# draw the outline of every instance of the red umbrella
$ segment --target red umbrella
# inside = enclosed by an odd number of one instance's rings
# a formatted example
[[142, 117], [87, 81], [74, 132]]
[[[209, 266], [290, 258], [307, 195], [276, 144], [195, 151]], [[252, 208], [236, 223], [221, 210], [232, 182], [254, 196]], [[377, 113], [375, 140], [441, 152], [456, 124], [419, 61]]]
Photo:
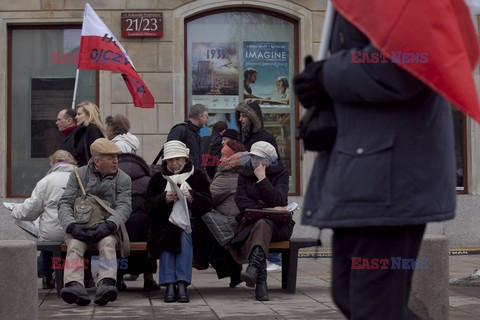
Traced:
[[[429, 86], [449, 101], [461, 111], [480, 123], [480, 107], [472, 73], [478, 61], [479, 55], [478, 41], [468, 8], [462, 0], [398, 0], [392, 1], [368, 0], [333, 0], [334, 7], [350, 22], [366, 35], [377, 49], [390, 58], [396, 60], [405, 58], [397, 64]], [[412, 55], [419, 55], [424, 58], [417, 61], [411, 60]]]

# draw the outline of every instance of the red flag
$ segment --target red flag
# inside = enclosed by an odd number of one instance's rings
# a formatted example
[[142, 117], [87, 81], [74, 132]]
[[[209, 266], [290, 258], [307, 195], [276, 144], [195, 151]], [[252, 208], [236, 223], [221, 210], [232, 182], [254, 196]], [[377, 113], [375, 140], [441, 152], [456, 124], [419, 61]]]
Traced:
[[150, 108], [154, 108], [154, 99], [149, 89], [142, 79], [136, 71], [133, 64], [125, 50], [117, 39], [91, 7], [88, 3], [85, 6], [78, 62], [78, 69], [108, 70], [121, 73], [123, 78], [132, 97], [133, 101], [135, 107]]
[[[398, 0], [394, 1], [366, 0], [332, 0], [335, 7], [340, 13], [344, 17], [366, 35], [377, 49], [390, 58], [398, 61], [398, 66], [403, 68], [433, 89], [449, 101], [461, 111], [480, 123], [480, 107], [472, 73], [478, 61], [479, 55], [478, 41], [468, 9], [462, 0]], [[425, 63], [413, 62], [408, 58], [411, 53], [428, 57]], [[407, 58], [404, 62], [405, 53]]]

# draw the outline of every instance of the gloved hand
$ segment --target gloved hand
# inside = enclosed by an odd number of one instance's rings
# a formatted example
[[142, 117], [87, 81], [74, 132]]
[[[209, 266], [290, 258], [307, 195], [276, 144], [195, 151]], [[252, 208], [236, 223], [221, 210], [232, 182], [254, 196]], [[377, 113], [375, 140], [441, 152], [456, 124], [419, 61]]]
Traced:
[[70, 233], [73, 238], [83, 242], [87, 242], [91, 241], [91, 238], [85, 230], [80, 224], [75, 223], [71, 223], [66, 229], [66, 233]]
[[107, 220], [104, 221], [106, 222], [97, 225], [93, 232], [92, 237], [93, 242], [98, 242], [102, 239], [110, 235], [116, 231], [116, 226], [114, 222]]
[[322, 70], [325, 60], [314, 62], [312, 56], [305, 56], [305, 69], [293, 78], [293, 85], [295, 94], [298, 99], [305, 108], [309, 108], [315, 106], [319, 106], [323, 105], [331, 100], [323, 85], [323, 77]]

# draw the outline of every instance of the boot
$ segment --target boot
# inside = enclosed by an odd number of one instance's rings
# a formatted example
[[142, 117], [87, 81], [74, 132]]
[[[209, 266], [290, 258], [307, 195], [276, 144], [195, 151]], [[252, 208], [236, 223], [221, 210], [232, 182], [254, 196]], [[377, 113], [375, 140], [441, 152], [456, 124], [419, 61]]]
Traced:
[[76, 281], [71, 281], [66, 283], [64, 288], [61, 289], [61, 296], [64, 301], [69, 304], [76, 303], [77, 305], [84, 306], [88, 305], [91, 301], [88, 294], [83, 285]]
[[242, 282], [241, 275], [241, 270], [237, 269], [236, 270], [232, 270], [232, 272], [230, 276], [230, 280], [229, 287], [232, 288], [236, 287], [236, 286]]
[[257, 280], [257, 277], [261, 267], [263, 261], [267, 261], [264, 253], [260, 246], [255, 246], [252, 250], [249, 257], [249, 264], [245, 272], [241, 274], [241, 280], [246, 282], [247, 287], [254, 287]]
[[110, 278], [105, 278], [100, 281], [99, 281], [98, 285], [94, 302], [95, 303], [102, 306], [107, 304], [107, 303], [111, 301], [115, 301], [117, 297], [118, 291], [116, 287], [116, 282], [114, 279]]
[[173, 283], [168, 283], [166, 289], [165, 297], [164, 298], [164, 302], [168, 303], [175, 302], [176, 300], [176, 291], [175, 284]]
[[183, 303], [187, 303], [190, 301], [189, 298], [187, 291], [187, 286], [188, 284], [184, 281], [178, 281], [177, 284], [178, 285], [177, 302]]
[[269, 301], [268, 289], [266, 279], [267, 281], [266, 261], [266, 259], [263, 263], [261, 268], [258, 274], [256, 284], [255, 290], [255, 294], [256, 300], [261, 301]]

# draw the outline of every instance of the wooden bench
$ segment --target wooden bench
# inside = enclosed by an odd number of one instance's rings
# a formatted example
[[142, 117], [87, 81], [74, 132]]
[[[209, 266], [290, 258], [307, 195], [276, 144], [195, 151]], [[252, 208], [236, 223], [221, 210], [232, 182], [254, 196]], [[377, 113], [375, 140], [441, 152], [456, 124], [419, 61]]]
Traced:
[[[321, 245], [319, 239], [309, 238], [293, 238], [288, 241], [274, 242], [271, 243], [269, 252], [274, 253], [282, 253], [282, 289], [286, 289], [288, 293], [295, 294], [296, 288], [298, 261], [298, 253], [299, 249]], [[66, 244], [62, 242], [45, 242], [37, 241], [37, 249], [52, 252], [53, 257], [63, 258], [67, 250]], [[63, 286], [63, 269], [55, 269], [55, 273], [57, 293], [58, 297], [60, 297], [60, 291]], [[130, 248], [131, 252], [141, 252], [146, 251], [146, 242], [130, 242]]]

